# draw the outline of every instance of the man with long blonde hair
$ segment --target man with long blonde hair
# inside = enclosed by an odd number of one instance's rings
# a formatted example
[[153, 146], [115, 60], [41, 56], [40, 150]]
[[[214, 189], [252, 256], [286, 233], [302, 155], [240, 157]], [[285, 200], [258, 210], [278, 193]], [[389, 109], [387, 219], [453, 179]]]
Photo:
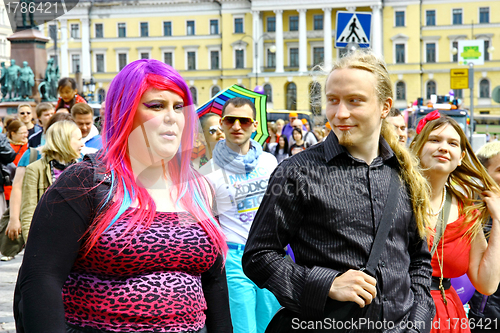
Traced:
[[[429, 203], [428, 185], [420, 173], [416, 162], [405, 148], [400, 146], [392, 125], [385, 121], [393, 102], [392, 84], [384, 62], [370, 52], [356, 51], [338, 60], [326, 80], [326, 114], [333, 131], [324, 141], [282, 162], [274, 173], [253, 224], [243, 258], [243, 266], [246, 274], [259, 286], [270, 289], [284, 307], [295, 314], [292, 326], [303, 328], [302, 323], [325, 318], [325, 311], [333, 301], [343, 302], [342, 306], [355, 303], [362, 309], [353, 319], [355, 332], [372, 331], [375, 327], [394, 332], [429, 332], [435, 306], [429, 292], [432, 269], [425, 239], [427, 221], [425, 211]], [[390, 212], [390, 230], [373, 276], [364, 270], [386, 205], [390, 201], [397, 201], [394, 210]], [[294, 250], [295, 262], [287, 261], [283, 248], [288, 245]], [[395, 197], [389, 197], [393, 174], [397, 175]], [[310, 332], [321, 332], [316, 326]]]

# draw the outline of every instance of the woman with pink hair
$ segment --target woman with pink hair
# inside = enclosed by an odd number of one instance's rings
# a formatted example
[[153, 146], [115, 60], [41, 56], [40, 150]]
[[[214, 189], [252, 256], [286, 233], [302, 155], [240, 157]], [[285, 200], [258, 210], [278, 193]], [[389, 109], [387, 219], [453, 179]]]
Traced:
[[16, 322], [29, 332], [232, 332], [224, 264], [224, 258], [227, 248], [224, 237], [212, 212], [213, 196], [210, 185], [190, 164], [197, 118], [187, 84], [173, 68], [157, 60], [138, 60], [129, 64], [113, 79], [107, 95], [103, 135], [103, 150], [64, 172], [42, 198], [35, 212], [18, 282]]

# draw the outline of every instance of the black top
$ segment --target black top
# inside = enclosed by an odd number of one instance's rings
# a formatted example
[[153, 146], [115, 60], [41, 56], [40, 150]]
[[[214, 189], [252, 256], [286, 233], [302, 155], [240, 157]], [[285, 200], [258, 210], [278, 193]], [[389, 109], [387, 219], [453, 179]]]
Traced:
[[[73, 268], [84, 240], [84, 236], [94, 216], [97, 206], [110, 189], [104, 186], [94, 187], [94, 171], [90, 162], [84, 161], [66, 170], [43, 196], [38, 204], [34, 214], [29, 237], [19, 278], [22, 300], [20, 304], [25, 332], [66, 332], [64, 309], [61, 290]], [[209, 332], [232, 332], [225, 270], [221, 268], [220, 257], [209, 270], [201, 274], [202, 288], [208, 308], [205, 312], [207, 316], [206, 324]]]
[[[380, 139], [380, 154], [369, 166], [363, 161], [353, 157], [339, 143], [333, 132], [326, 140], [282, 162], [272, 175], [266, 192], [250, 231], [243, 258], [243, 271], [260, 287], [264, 287], [272, 291], [283, 306], [306, 317], [314, 318], [323, 312], [330, 288], [336, 276], [350, 269], [359, 269], [365, 267], [386, 200], [398, 200], [395, 218], [384, 249], [381, 255], [376, 275], [377, 283], [377, 295], [372, 304], [364, 308], [362, 316], [375, 321], [381, 318], [398, 324], [404, 321], [421, 321], [426, 324], [419, 332], [429, 332], [435, 309], [430, 289], [432, 271], [430, 254], [426, 242], [419, 237], [407, 188], [402, 185], [397, 198], [388, 198], [391, 169], [400, 167], [396, 158], [385, 139]], [[296, 264], [284, 258], [284, 248], [289, 243], [295, 255]], [[403, 332], [406, 330], [397, 328], [394, 332]]]

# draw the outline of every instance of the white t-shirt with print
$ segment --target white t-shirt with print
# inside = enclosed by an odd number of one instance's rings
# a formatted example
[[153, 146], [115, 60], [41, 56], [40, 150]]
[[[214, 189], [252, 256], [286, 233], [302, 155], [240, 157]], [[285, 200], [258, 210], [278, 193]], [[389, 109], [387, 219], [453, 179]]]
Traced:
[[218, 214], [222, 229], [227, 238], [227, 242], [242, 244], [246, 244], [249, 231], [256, 213], [259, 207], [268, 185], [269, 177], [278, 164], [276, 159], [273, 155], [263, 151], [259, 157], [257, 165], [255, 169], [249, 173], [237, 174], [220, 168], [212, 159], [199, 170], [212, 184], [216, 193], [216, 209]]

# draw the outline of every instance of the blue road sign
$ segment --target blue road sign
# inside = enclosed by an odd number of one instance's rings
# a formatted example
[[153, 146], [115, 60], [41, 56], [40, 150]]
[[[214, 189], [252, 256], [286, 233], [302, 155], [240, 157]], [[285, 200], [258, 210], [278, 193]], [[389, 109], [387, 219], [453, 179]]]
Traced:
[[337, 11], [336, 28], [336, 36], [335, 47], [346, 47], [348, 43], [357, 43], [361, 49], [370, 47], [371, 41], [371, 20], [372, 14], [369, 12], [347, 12]]

